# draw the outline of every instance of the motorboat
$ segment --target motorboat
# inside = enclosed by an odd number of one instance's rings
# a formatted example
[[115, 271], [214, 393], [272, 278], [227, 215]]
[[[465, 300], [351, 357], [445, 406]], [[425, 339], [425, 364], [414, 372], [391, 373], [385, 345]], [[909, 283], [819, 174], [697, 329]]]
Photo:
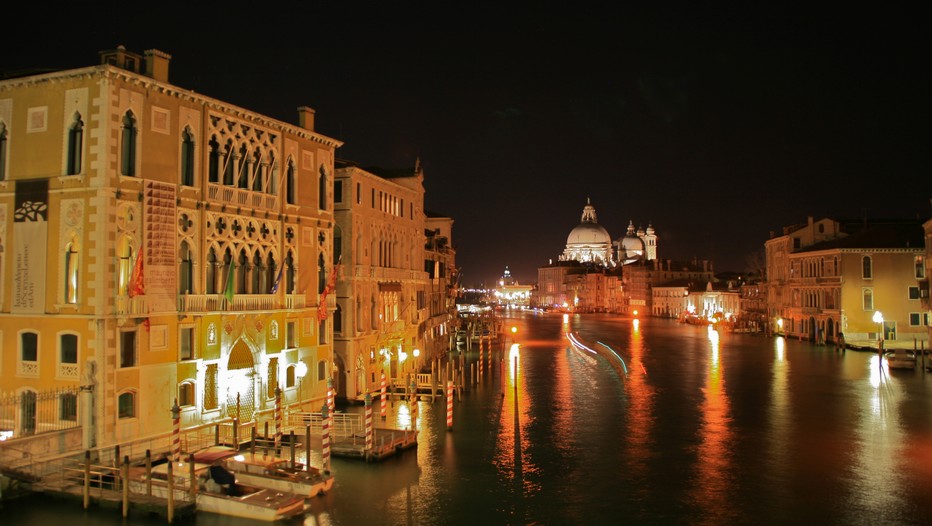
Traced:
[[884, 354], [886, 360], [889, 368], [894, 369], [915, 369], [917, 360], [915, 351], [904, 349], [887, 350]]
[[[193, 465], [193, 478], [197, 488], [195, 500], [197, 510], [217, 514], [270, 522], [304, 515], [309, 508], [304, 496], [260, 486], [247, 484], [239, 480], [234, 473], [220, 466], [195, 461]], [[130, 492], [140, 494], [149, 494], [166, 499], [169, 495], [168, 462], [153, 465], [149, 470], [143, 467], [130, 468]], [[191, 500], [192, 463], [187, 462], [173, 462], [172, 467], [172, 495], [177, 501]]]
[[323, 494], [330, 490], [333, 484], [333, 475], [329, 472], [322, 472], [314, 467], [277, 456], [251, 452], [243, 452], [228, 446], [210, 446], [193, 453], [194, 460], [205, 464], [218, 465], [235, 474], [237, 481], [250, 485], [268, 488], [278, 491], [297, 494], [308, 498]]

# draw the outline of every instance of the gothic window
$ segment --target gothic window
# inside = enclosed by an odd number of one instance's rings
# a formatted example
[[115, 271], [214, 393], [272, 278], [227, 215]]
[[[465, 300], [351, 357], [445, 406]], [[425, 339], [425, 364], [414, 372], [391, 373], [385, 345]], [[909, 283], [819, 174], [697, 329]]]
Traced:
[[251, 274], [250, 293], [254, 294], [265, 293], [268, 289], [264, 288], [266, 270], [260, 252], [256, 250], [253, 257], [253, 265]]
[[296, 204], [296, 170], [293, 161], [289, 161], [288, 163], [286, 175], [286, 203], [291, 204]]
[[[195, 144], [193, 135], [188, 127], [182, 133], [181, 158], [181, 184], [187, 186], [194, 186], [194, 167], [195, 151], [194, 146]], [[213, 163], [213, 156], [214, 152], [212, 150], [211, 155], [211, 162]]]
[[82, 167], [83, 135], [83, 124], [80, 114], [76, 113], [74, 116], [74, 120], [68, 130], [67, 153], [67, 164], [66, 171], [67, 175], [71, 175], [80, 174]]
[[272, 254], [268, 254], [266, 261], [266, 281], [263, 290], [269, 293], [276, 293], [280, 283], [282, 269], [278, 268], [276, 263]]
[[279, 178], [278, 170], [278, 166], [275, 160], [274, 154], [270, 153], [269, 170], [268, 194], [273, 195], [278, 195], [279, 191], [278, 176]]
[[212, 137], [208, 144], [209, 146], [209, 164], [208, 169], [209, 177], [208, 181], [212, 183], [219, 183], [220, 157], [221, 155], [220, 150], [220, 146], [215, 137]]
[[218, 293], [216, 280], [218, 260], [214, 247], [210, 247], [207, 258], [206, 275], [206, 289], [205, 293], [210, 294], [214, 294]]
[[245, 145], [240, 148], [238, 157], [239, 165], [238, 188], [245, 189], [249, 189], [249, 175], [251, 163], [251, 160]]
[[236, 294], [245, 294], [249, 292], [247, 289], [247, 275], [249, 272], [249, 259], [247, 254], [243, 248], [239, 254], [237, 264], [240, 270], [236, 275], [237, 280], [236, 283]]
[[862, 279], [872, 279], [872, 260], [870, 256], [862, 256]]
[[252, 184], [252, 191], [261, 192], [264, 190], [266, 165], [261, 160], [262, 154], [257, 148], [253, 154], [252, 166], [255, 174]]
[[179, 264], [179, 294], [189, 294], [193, 293], [193, 255], [187, 240], [184, 240], [180, 243], [179, 252], [180, 259]]
[[322, 210], [327, 210], [327, 176], [326, 172], [322, 166], [319, 171], [319, 187], [318, 191], [319, 195], [319, 203], [318, 207]]
[[233, 145], [229, 142], [225, 145], [223, 161], [224, 165], [224, 179], [223, 184], [227, 186], [233, 186], [234, 182], [235, 162]]
[[[318, 260], [318, 294], [322, 294], [324, 291], [327, 284], [326, 268], [325, 263], [325, 259], [323, 253], [320, 253]], [[323, 308], [323, 304], [319, 307]]]
[[136, 121], [132, 111], [128, 111], [123, 117], [121, 148], [121, 174], [125, 176], [136, 176], [136, 170], [137, 138], [138, 131]]
[[296, 272], [294, 259], [292, 251], [289, 251], [285, 259], [286, 287], [285, 292], [289, 294], [294, 293]]
[[79, 254], [76, 246], [76, 242], [73, 241], [66, 246], [64, 258], [64, 272], [65, 276], [64, 291], [64, 300], [66, 304], [73, 304], [77, 303], [78, 289], [78, 263]]

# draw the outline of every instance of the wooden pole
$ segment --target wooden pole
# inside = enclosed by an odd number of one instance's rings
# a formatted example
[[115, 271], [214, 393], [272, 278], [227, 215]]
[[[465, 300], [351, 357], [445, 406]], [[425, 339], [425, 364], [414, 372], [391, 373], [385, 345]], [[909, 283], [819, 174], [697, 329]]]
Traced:
[[167, 491], [168, 489], [167, 498], [167, 516], [169, 524], [173, 522], [174, 514], [174, 491], [173, 468], [173, 463], [169, 460], [167, 467]]
[[124, 519], [128, 516], [129, 508], [129, 457], [124, 455], [123, 463], [121, 468], [122, 490], [122, 515]]
[[192, 502], [196, 502], [196, 497], [198, 490], [198, 485], [196, 479], [196, 468], [195, 464], [194, 455], [190, 454], [188, 458], [189, 466], [189, 480], [191, 485], [190, 489], [190, 493], [192, 498]]
[[89, 498], [90, 476], [90, 451], [86, 449], [85, 456], [84, 478], [83, 497], [83, 505], [84, 509], [88, 509], [89, 505]]
[[146, 487], [147, 495], [150, 496], [152, 495], [152, 488], [151, 469], [152, 467], [151, 450], [146, 449], [146, 456], [145, 465]]

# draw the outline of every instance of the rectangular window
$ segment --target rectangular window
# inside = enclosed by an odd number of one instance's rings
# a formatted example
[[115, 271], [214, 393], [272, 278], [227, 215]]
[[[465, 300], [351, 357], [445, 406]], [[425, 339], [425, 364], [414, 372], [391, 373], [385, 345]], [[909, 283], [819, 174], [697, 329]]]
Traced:
[[317, 381], [326, 381], [326, 362], [322, 360], [318, 362], [318, 370]]
[[356, 202], [357, 204], [361, 204], [361, 184], [357, 182], [356, 187]]
[[915, 312], [910, 312], [909, 315], [909, 322], [910, 326], [921, 326], [922, 318], [921, 313]]
[[376, 190], [373, 188], [371, 192], [371, 206], [373, 209], [376, 208]]
[[205, 373], [204, 404], [204, 410], [213, 410], [218, 408], [218, 386], [217, 382], [218, 378], [218, 364], [208, 364]]
[[179, 335], [179, 360], [191, 360], [195, 358], [194, 327], [181, 327]]
[[924, 257], [922, 256], [915, 256], [915, 279], [925, 279], [925, 274]]
[[120, 367], [132, 367], [136, 365], [136, 332], [134, 331], [121, 331], [119, 336], [120, 338]]
[[30, 362], [36, 362], [38, 357], [38, 334], [33, 332], [21, 333], [21, 361]]
[[135, 417], [135, 395], [131, 391], [120, 395], [118, 399], [118, 418], [122, 419]]
[[296, 322], [292, 321], [288, 321], [286, 324], [286, 329], [285, 348], [292, 348], [296, 347], [295, 337], [296, 331]]
[[328, 343], [326, 336], [326, 326], [327, 322], [326, 319], [319, 321], [318, 334], [318, 344], [320, 345]]
[[873, 301], [873, 297], [872, 288], [864, 287], [862, 290], [862, 302], [863, 310], [868, 311], [874, 310]]
[[872, 261], [870, 256], [863, 256], [862, 261], [862, 279], [872, 279]]
[[77, 335], [71, 334], [65, 334], [60, 336], [60, 361], [64, 364], [77, 364], [78, 343], [78, 339]]
[[918, 286], [909, 286], [908, 289], [908, 299], [912, 300], [916, 300], [920, 299], [920, 290]]
[[343, 186], [342, 181], [334, 181], [334, 203], [343, 203]]

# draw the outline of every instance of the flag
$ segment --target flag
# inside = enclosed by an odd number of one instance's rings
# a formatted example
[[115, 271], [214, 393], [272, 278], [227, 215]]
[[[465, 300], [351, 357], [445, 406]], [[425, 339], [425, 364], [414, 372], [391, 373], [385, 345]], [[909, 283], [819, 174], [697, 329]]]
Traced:
[[231, 259], [229, 266], [229, 270], [227, 278], [224, 289], [223, 295], [227, 300], [228, 302], [232, 303], [234, 295], [234, 274], [235, 264]]
[[133, 270], [130, 279], [128, 294], [131, 299], [136, 296], [145, 294], [143, 266], [143, 256], [141, 250], [137, 255]]
[[337, 262], [333, 267], [326, 286], [320, 296], [318, 311], [318, 317], [319, 321], [324, 321], [328, 315], [326, 304], [326, 298], [333, 289], [334, 291], [337, 274], [342, 258], [341, 255]]
[[284, 265], [282, 265], [279, 270], [279, 272], [271, 288], [270, 293], [274, 294], [275, 293], [277, 292], [283, 275]]

